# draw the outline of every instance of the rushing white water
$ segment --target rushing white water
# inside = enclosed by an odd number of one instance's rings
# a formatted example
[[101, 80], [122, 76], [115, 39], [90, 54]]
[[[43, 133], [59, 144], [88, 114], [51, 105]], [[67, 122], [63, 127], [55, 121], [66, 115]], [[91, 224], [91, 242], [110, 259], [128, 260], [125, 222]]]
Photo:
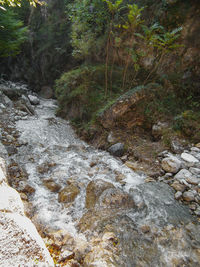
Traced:
[[[57, 229], [66, 229], [75, 234], [75, 226], [77, 221], [83, 214], [85, 210], [85, 197], [87, 184], [92, 180], [99, 179], [112, 183], [117, 187], [122, 188], [121, 184], [117, 183], [114, 177], [118, 174], [122, 174], [126, 177], [124, 190], [128, 191], [132, 187], [143, 182], [144, 177], [138, 175], [128, 168], [119, 160], [115, 158], [106, 152], [94, 149], [82, 141], [78, 139], [68, 122], [62, 119], [55, 117], [56, 103], [54, 100], [41, 100], [40, 105], [37, 107], [35, 116], [30, 116], [25, 120], [19, 120], [16, 124], [17, 129], [20, 133], [20, 141], [28, 144], [21, 147], [17, 155], [17, 159], [26, 169], [29, 175], [29, 182], [36, 190], [32, 202], [36, 210], [40, 221], [47, 226]], [[43, 184], [42, 179], [50, 178], [63, 187], [67, 185], [67, 180], [73, 178], [79, 186], [80, 192], [75, 200], [74, 204], [67, 208], [65, 205], [58, 202], [58, 194], [50, 192]], [[37, 169], [38, 165], [46, 165], [50, 163], [54, 166], [44, 174], [40, 174]]]
[[[92, 251], [85, 251], [82, 255], [86, 266], [124, 266], [128, 267], [137, 266], [158, 266], [162, 267], [189, 266], [194, 267], [198, 266], [200, 246], [200, 228], [196, 220], [189, 213], [187, 208], [174, 199], [174, 191], [167, 184], [158, 182], [144, 183], [145, 176], [136, 174], [118, 159], [103, 151], [95, 149], [77, 138], [73, 130], [68, 122], [55, 116], [57, 105], [55, 100], [40, 99], [40, 105], [34, 107], [36, 114], [31, 116], [14, 107], [15, 103], [10, 100], [6, 109], [4, 95], [0, 94], [3, 104], [0, 108], [0, 116], [2, 136], [7, 151], [0, 149], [2, 153], [10, 163], [11, 184], [20, 192], [24, 192], [20, 184], [27, 183], [25, 175], [15, 169], [27, 170], [29, 183], [36, 191], [30, 195], [25, 189], [29, 201], [33, 207], [31, 215], [34, 222], [38, 222], [47, 235], [55, 230], [63, 230], [71, 235], [77, 243], [73, 247], [65, 241], [66, 249], [71, 251], [79, 247], [79, 240], [85, 241]], [[73, 185], [79, 192], [74, 201], [67, 203], [58, 202], [59, 192], [51, 192], [43, 183], [49, 179], [60, 186], [60, 190], [67, 187], [73, 190]], [[110, 244], [103, 242], [102, 247], [98, 245], [100, 241], [93, 243], [93, 239], [103, 240], [104, 233], [111, 232], [119, 241], [116, 246], [111, 240]], [[98, 196], [95, 200], [95, 205], [86, 209], [86, 195], [91, 202], [96, 192]], [[89, 190], [94, 190], [92, 198]], [[89, 182], [94, 188], [88, 187]], [[82, 258], [77, 260], [82, 264]]]

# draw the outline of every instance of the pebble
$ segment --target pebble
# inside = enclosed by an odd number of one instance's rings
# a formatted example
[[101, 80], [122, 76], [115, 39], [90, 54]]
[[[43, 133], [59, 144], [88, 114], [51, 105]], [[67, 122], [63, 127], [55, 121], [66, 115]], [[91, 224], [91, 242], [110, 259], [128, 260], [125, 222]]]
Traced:
[[59, 257], [58, 263], [59, 261], [59, 263], [63, 261], [72, 259], [74, 256], [75, 255], [74, 252], [66, 250], [65, 250], [62, 252], [61, 253]]
[[200, 153], [200, 149], [196, 147], [191, 147], [191, 149], [190, 150], [195, 152]]
[[196, 185], [198, 185], [200, 183], [200, 179], [195, 177], [189, 177], [185, 179], [187, 180], [186, 181], [191, 184]]
[[200, 216], [200, 207], [199, 207], [193, 212], [197, 215]]
[[189, 191], [185, 192], [183, 194], [183, 199], [188, 202], [194, 201], [195, 200], [195, 196], [194, 196], [193, 192]]
[[184, 192], [186, 188], [186, 186], [182, 184], [178, 183], [180, 182], [175, 181], [171, 186], [177, 191]]
[[177, 200], [181, 198], [182, 196], [182, 192], [178, 191], [175, 193], [175, 199], [177, 199]]
[[197, 208], [195, 203], [193, 203], [189, 205], [189, 208], [192, 210], [196, 210], [196, 208]]

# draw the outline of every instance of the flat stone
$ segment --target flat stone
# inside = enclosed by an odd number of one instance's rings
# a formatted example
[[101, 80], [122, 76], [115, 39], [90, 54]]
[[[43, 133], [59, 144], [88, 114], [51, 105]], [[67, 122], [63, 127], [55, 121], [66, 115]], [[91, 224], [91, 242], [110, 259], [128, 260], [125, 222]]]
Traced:
[[173, 173], [177, 173], [179, 170], [181, 166], [181, 161], [175, 157], [174, 156], [170, 156], [168, 157], [163, 159], [161, 163], [163, 170], [167, 171], [165, 172]]
[[192, 174], [196, 175], [200, 175], [200, 169], [198, 168], [190, 167], [189, 170]]
[[193, 176], [187, 169], [183, 169], [179, 171], [174, 177], [175, 179], [180, 180], [185, 179], [186, 181], [187, 178], [191, 178]]
[[195, 185], [199, 185], [197, 184], [200, 183], [200, 178], [193, 177], [190, 177], [186, 178], [186, 181], [191, 184]]
[[182, 153], [181, 156], [181, 158], [192, 166], [196, 163], [200, 162], [199, 161], [199, 160], [195, 158], [195, 157], [188, 153]]
[[183, 194], [183, 199], [188, 202], [194, 201], [195, 200], [195, 196], [194, 196], [193, 192], [189, 191], [185, 192]]

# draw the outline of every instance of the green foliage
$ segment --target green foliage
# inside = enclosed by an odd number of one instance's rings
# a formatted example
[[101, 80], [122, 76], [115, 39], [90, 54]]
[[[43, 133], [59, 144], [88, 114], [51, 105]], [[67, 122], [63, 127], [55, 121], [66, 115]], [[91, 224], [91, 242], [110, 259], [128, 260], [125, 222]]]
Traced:
[[174, 120], [174, 124], [173, 126], [174, 130], [182, 132], [185, 136], [190, 138], [193, 142], [199, 142], [200, 140], [200, 115], [199, 111], [190, 110], [186, 110], [184, 111], [176, 116], [175, 116]]
[[105, 4], [100, 0], [96, 0], [91, 2], [90, 0], [78, 1], [80, 0], [75, 0], [73, 3], [68, 5], [68, 7], [72, 24], [71, 41], [73, 48], [73, 54], [76, 58], [83, 59], [87, 58], [89, 59], [94, 57], [97, 58], [101, 55], [105, 44], [105, 40], [104, 33], [108, 24], [110, 20], [109, 14], [105, 7]]
[[[151, 47], [156, 55], [155, 64], [146, 79], [147, 81], [157, 69], [162, 62], [164, 54], [173, 52], [181, 46], [177, 42], [182, 27], [179, 27], [174, 30], [170, 31], [165, 30], [158, 22], [148, 26], [142, 15], [145, 8], [125, 0], [113, 1], [109, 0], [81, 1], [76, 0], [70, 6], [70, 10], [72, 26], [71, 41], [73, 49], [73, 55], [77, 58], [96, 63], [105, 61], [105, 96], [113, 84], [112, 71], [114, 65], [120, 66], [123, 70], [121, 87], [124, 91], [129, 89], [134, 83], [139, 72], [143, 67], [140, 60], [147, 55], [139, 47]], [[133, 84], [128, 79], [128, 71], [134, 72], [132, 80]]]
[[[20, 7], [21, 5], [22, 0], [0, 0], [0, 6], [1, 4], [0, 8], [2, 8], [3, 4], [4, 5], [15, 7], [17, 6]], [[36, 4], [44, 4], [44, 2], [43, 1], [35, 0], [27, 0], [32, 6], [36, 7]]]
[[56, 90], [56, 96], [60, 105], [60, 110], [59, 114], [66, 116], [71, 108], [75, 106], [79, 109], [79, 113], [74, 116], [76, 117], [71, 117], [71, 119], [75, 119], [77, 121], [89, 121], [94, 118], [96, 113], [100, 110], [112, 100], [120, 94], [119, 87], [120, 80], [118, 70], [114, 70], [113, 74], [116, 80], [116, 82], [112, 92], [110, 92], [110, 95], [105, 98], [104, 91], [104, 79], [105, 65], [95, 65], [97, 66], [89, 65], [83, 65], [78, 68], [63, 74], [60, 79], [56, 80], [55, 92]]
[[20, 52], [20, 46], [27, 38], [27, 28], [22, 26], [23, 25], [22, 21], [18, 20], [16, 17], [15, 13], [11, 10], [3, 11], [5, 10], [0, 10], [0, 57], [6, 57], [15, 55]]

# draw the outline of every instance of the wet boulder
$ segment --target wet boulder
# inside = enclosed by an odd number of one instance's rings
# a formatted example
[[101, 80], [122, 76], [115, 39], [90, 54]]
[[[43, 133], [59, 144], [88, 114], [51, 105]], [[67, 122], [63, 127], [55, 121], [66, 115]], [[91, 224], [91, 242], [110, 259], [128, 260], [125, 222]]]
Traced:
[[96, 179], [98, 180], [92, 181], [90, 182], [87, 187], [86, 192], [86, 208], [89, 209], [93, 208], [95, 205], [100, 196], [103, 192], [104, 191], [109, 188], [113, 188], [114, 187], [111, 183], [104, 181], [100, 179]]
[[110, 154], [115, 155], [113, 156], [119, 157], [123, 156], [124, 152], [124, 144], [120, 143], [117, 143], [115, 144], [110, 147], [109, 146], [108, 152], [110, 152]]
[[59, 202], [68, 203], [73, 202], [77, 196], [80, 192], [79, 188], [77, 188], [79, 187], [73, 184], [71, 184], [67, 186], [59, 192], [58, 200]]
[[100, 197], [98, 202], [97, 206], [100, 206], [100, 208], [106, 208], [117, 209], [121, 209], [125, 210], [126, 209], [130, 209], [135, 207], [135, 204], [133, 200], [130, 195], [126, 193], [121, 190], [115, 188], [112, 188], [105, 190]]
[[43, 182], [44, 186], [50, 190], [52, 192], [58, 192], [61, 188], [61, 186], [53, 181], [53, 179], [44, 179]]

